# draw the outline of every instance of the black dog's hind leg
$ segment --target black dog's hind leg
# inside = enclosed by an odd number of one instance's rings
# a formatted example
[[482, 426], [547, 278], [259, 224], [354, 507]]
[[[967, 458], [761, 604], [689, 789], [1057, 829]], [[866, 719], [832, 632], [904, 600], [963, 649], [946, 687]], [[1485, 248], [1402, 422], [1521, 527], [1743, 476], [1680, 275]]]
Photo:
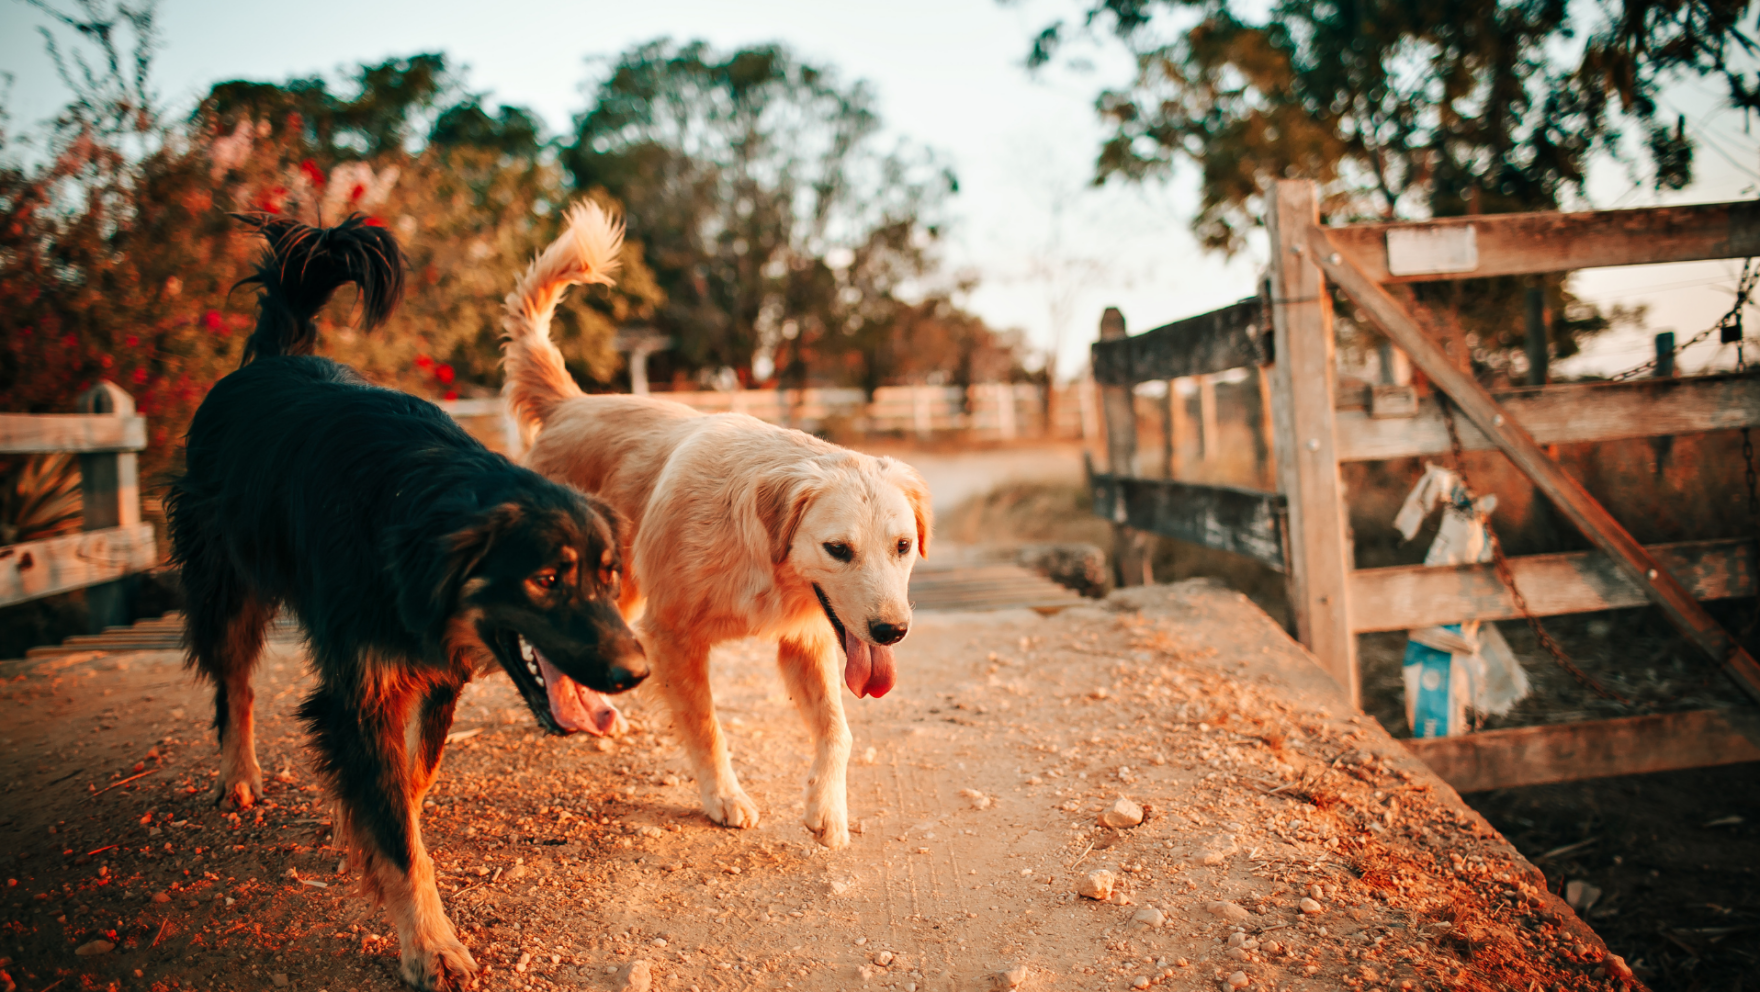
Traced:
[[215, 802], [230, 801], [237, 809], [249, 808], [263, 796], [263, 781], [254, 746], [254, 695], [251, 684], [252, 673], [263, 646], [265, 629], [275, 610], [274, 604], [266, 604], [233, 588], [201, 589], [191, 583], [186, 619], [186, 636], [192, 664], [215, 685], [215, 726], [220, 742], [221, 766]]
[[400, 938], [402, 978], [416, 988], [426, 990], [457, 988], [477, 967], [444, 913], [436, 886], [432, 862], [421, 839], [419, 819], [420, 796], [433, 779], [458, 690], [419, 681], [394, 662], [360, 663], [359, 683], [349, 685], [342, 668], [319, 660], [326, 682], [305, 704], [301, 713], [310, 725], [320, 761], [331, 779], [347, 838], [367, 889], [384, 907]]

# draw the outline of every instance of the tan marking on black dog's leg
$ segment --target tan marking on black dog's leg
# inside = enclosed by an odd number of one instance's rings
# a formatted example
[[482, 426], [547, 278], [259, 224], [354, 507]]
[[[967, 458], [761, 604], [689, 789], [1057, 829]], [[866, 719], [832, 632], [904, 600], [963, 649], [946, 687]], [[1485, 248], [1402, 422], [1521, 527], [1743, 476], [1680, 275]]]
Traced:
[[[412, 685], [393, 674], [375, 679], [352, 707], [313, 706], [336, 714], [316, 727], [344, 811], [343, 823], [366, 889], [380, 902], [399, 936], [403, 980], [423, 991], [461, 988], [477, 966], [445, 915], [436, 886], [432, 862], [422, 841], [419, 818], [420, 795], [432, 781], [439, 759], [439, 748], [427, 749], [430, 739], [442, 745], [446, 731], [434, 729], [448, 723], [457, 687]], [[319, 701], [327, 705], [336, 697], [326, 692]]]
[[257, 759], [254, 738], [254, 693], [251, 683], [254, 668], [262, 649], [269, 611], [254, 602], [248, 602], [228, 623], [223, 647], [224, 659], [217, 674], [216, 695], [225, 697], [216, 707], [224, 709], [225, 716], [220, 729], [220, 770], [215, 797], [216, 804], [226, 802], [241, 810], [254, 806], [264, 795], [263, 775]]
[[815, 744], [815, 757], [806, 785], [804, 822], [823, 846], [839, 849], [849, 844], [849, 818], [847, 802], [847, 769], [852, 740], [843, 709], [841, 695], [842, 683], [835, 665], [838, 649], [830, 636], [800, 640], [781, 640], [777, 657], [780, 673]]
[[675, 726], [693, 766], [705, 811], [711, 820], [724, 826], [748, 828], [757, 826], [760, 820], [759, 809], [742, 788], [732, 766], [726, 741], [715, 714], [708, 674], [708, 649], [690, 641], [675, 640], [665, 631], [647, 632], [643, 639], [653, 672], [649, 681], [657, 682], [671, 712]]

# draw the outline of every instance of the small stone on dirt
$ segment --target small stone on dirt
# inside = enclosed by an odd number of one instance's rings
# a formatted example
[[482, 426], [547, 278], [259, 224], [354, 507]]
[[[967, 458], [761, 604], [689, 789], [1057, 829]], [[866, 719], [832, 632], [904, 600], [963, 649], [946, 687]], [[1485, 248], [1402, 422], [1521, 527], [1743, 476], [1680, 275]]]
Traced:
[[1236, 971], [1229, 975], [1227, 980], [1229, 985], [1234, 988], [1241, 988], [1246, 986], [1249, 982], [1248, 976], [1242, 971]]
[[1127, 798], [1121, 796], [1115, 803], [1101, 814], [1100, 820], [1106, 826], [1118, 829], [1136, 826], [1143, 821], [1144, 813], [1141, 806]]
[[1020, 988], [1025, 982], [1028, 976], [1028, 969], [1024, 966], [1019, 966], [999, 972], [994, 975], [994, 988], [1001, 992]]
[[978, 789], [966, 788], [960, 790], [960, 795], [966, 799], [974, 809], [981, 810], [989, 808], [993, 802], [991, 798]]
[[1150, 906], [1138, 910], [1131, 918], [1133, 923], [1147, 928], [1158, 929], [1165, 923], [1165, 916], [1160, 909]]
[[171, 902], [171, 898], [164, 890], [153, 894], [151, 898], [154, 903], [164, 904]]
[[273, 984], [277, 987], [286, 987], [289, 983], [289, 977], [284, 973], [272, 973], [270, 977]]
[[1214, 901], [1206, 904], [1205, 909], [1212, 914], [1220, 916], [1231, 922], [1242, 922], [1248, 919], [1251, 914], [1244, 908], [1232, 902], [1220, 901]]
[[1146, 989], [1150, 987], [1150, 979], [1146, 976], [1138, 976], [1132, 983], [1132, 988], [1139, 989]]
[[1305, 914], [1318, 914], [1324, 912], [1324, 906], [1312, 898], [1304, 897], [1299, 904], [1300, 911]]
[[891, 965], [894, 959], [894, 953], [888, 950], [884, 950], [874, 955], [873, 960], [875, 964], [883, 967]]
[[76, 956], [93, 956], [107, 953], [113, 950], [115, 945], [107, 940], [98, 939], [78, 946], [75, 950]]
[[650, 963], [642, 958], [631, 963], [621, 992], [650, 992], [652, 985], [652, 972]]
[[1076, 891], [1081, 896], [1099, 901], [1107, 900], [1111, 896], [1117, 879], [1111, 871], [1099, 870], [1086, 875], [1078, 884]]

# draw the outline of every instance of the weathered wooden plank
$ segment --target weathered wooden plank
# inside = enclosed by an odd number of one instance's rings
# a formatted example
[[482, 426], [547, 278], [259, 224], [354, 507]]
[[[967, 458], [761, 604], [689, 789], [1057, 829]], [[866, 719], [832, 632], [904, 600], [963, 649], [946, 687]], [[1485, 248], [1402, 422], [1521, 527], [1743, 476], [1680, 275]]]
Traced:
[[[1348, 255], [1371, 281], [1380, 283], [1421, 281], [1567, 271], [1585, 268], [1742, 257], [1760, 254], [1760, 201], [1578, 213], [1534, 213], [1482, 215], [1417, 222], [1354, 225], [1329, 229], [1333, 248]], [[1477, 261], [1470, 269], [1448, 268], [1396, 276], [1389, 268], [1389, 235], [1398, 232], [1454, 232], [1471, 227], [1474, 233]]]
[[1307, 230], [1306, 252], [1411, 359], [1510, 460], [1595, 545], [1610, 556], [1682, 632], [1715, 661], [1754, 699], [1760, 702], [1760, 664], [1708, 614], [1675, 577], [1660, 565], [1576, 479], [1565, 472], [1471, 375], [1453, 366], [1435, 343], [1384, 287], [1372, 281], [1352, 260], [1333, 250], [1326, 229], [1316, 223]]
[[1353, 707], [1361, 706], [1355, 634], [1349, 629], [1352, 546], [1347, 519], [1347, 502], [1338, 464], [1335, 424], [1336, 361], [1331, 298], [1319, 269], [1303, 253], [1310, 229], [1318, 226], [1318, 207], [1314, 183], [1306, 181], [1277, 182], [1267, 218], [1272, 254], [1270, 290], [1275, 332], [1275, 355], [1273, 395], [1279, 488], [1287, 499], [1289, 594], [1299, 638], [1343, 689]]
[[[1522, 616], [1490, 563], [1453, 566], [1404, 566], [1356, 570], [1352, 575], [1352, 629], [1361, 632], [1408, 629], [1461, 621], [1514, 619]], [[1643, 588], [1601, 551], [1519, 556], [1508, 560], [1519, 589], [1535, 615], [1547, 616], [1644, 605], [1649, 599]], [[1678, 578], [1695, 599], [1706, 601], [1755, 595], [1757, 566], [1754, 542], [1745, 539], [1652, 545], [1646, 549], [1659, 565]]]
[[1703, 710], [1678, 713], [1499, 730], [1463, 736], [1405, 741], [1406, 746], [1458, 792], [1465, 793], [1576, 780], [1760, 761], [1760, 749], [1754, 742], [1760, 729], [1752, 715], [1731, 711]]
[[65, 451], [78, 452], [122, 452], [143, 450], [147, 445], [146, 418], [136, 415], [124, 416], [81, 414], [0, 414], [0, 454], [32, 453]]
[[1193, 484], [1164, 479], [1134, 478], [1097, 474], [1091, 478], [1095, 514], [1130, 527], [1250, 557], [1281, 571], [1284, 567], [1284, 498], [1276, 494], [1225, 486]]
[[[1504, 391], [1492, 394], [1505, 411], [1541, 444], [1587, 443], [1638, 437], [1685, 434], [1760, 426], [1760, 377], [1749, 375], [1722, 375], [1686, 378], [1657, 378], [1617, 382], [1557, 385]], [[1450, 447], [1445, 422], [1434, 396], [1421, 400], [1417, 416], [1403, 419], [1374, 419], [1368, 411], [1338, 410], [1339, 456], [1342, 461], [1374, 460], [1445, 453]], [[1470, 450], [1495, 448], [1495, 444], [1465, 418], [1456, 418], [1463, 447]]]
[[141, 523], [131, 526], [89, 531], [44, 540], [21, 543], [0, 548], [0, 607], [120, 578], [153, 567], [158, 559], [151, 523]]
[[1132, 385], [1141, 382], [1220, 372], [1235, 368], [1256, 366], [1269, 360], [1268, 349], [1270, 328], [1259, 297], [1252, 297], [1208, 313], [1170, 323], [1128, 338], [1096, 342], [1091, 349], [1094, 378], [1102, 385]]
[[[1137, 421], [1133, 389], [1127, 384], [1101, 385], [1102, 413], [1107, 443], [1109, 472], [1118, 475], [1135, 475], [1137, 471]], [[1113, 562], [1115, 582], [1122, 587], [1152, 583], [1151, 562], [1145, 535], [1131, 530], [1122, 519], [1113, 519]], [[1125, 319], [1120, 309], [1109, 307], [1103, 312], [1098, 335], [1102, 342], [1122, 342], [1128, 337]]]

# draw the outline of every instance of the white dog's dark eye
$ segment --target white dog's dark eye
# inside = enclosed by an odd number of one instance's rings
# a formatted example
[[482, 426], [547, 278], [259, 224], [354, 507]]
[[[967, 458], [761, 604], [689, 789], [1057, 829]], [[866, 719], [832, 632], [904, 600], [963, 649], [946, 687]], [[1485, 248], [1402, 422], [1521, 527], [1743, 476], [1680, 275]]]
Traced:
[[837, 561], [847, 563], [853, 560], [853, 552], [849, 545], [839, 542], [827, 542], [823, 546], [827, 554]]
[[914, 543], [909, 539], [900, 539], [897, 544], [896, 549], [897, 554], [901, 556], [906, 555], [911, 549]]

